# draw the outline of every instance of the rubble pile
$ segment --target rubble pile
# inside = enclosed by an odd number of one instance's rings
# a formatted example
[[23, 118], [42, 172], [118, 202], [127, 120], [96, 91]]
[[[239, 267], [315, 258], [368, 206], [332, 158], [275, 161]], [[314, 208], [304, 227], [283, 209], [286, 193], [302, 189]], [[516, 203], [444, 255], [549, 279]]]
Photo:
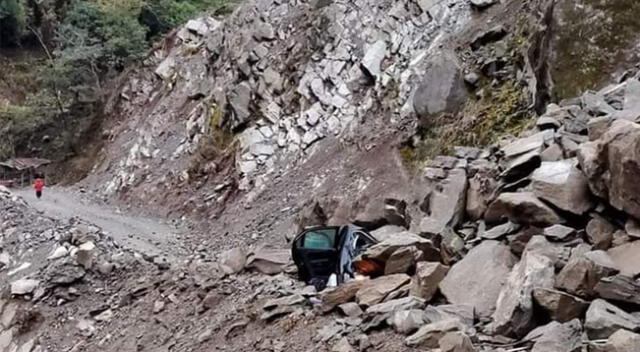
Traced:
[[[520, 138], [506, 139], [485, 151], [456, 148], [454, 155], [437, 157], [422, 172], [434, 185], [426, 201], [433, 210], [426, 214], [409, 214], [414, 221], [406, 226], [386, 225], [372, 232], [381, 241], [365, 251], [362, 258], [376, 261], [382, 269], [375, 275], [361, 277], [321, 293], [320, 312], [337, 311], [346, 317], [335, 320], [341, 329], [326, 327], [317, 333], [322, 341], [334, 340], [339, 346], [358, 344], [358, 335], [388, 327], [406, 336], [405, 345], [423, 348], [438, 348], [442, 351], [632, 351], [639, 336], [640, 291], [638, 250], [640, 207], [637, 182], [640, 178], [640, 156], [635, 152], [640, 142], [640, 111], [634, 102], [640, 94], [640, 81], [635, 77], [597, 92], [587, 92], [580, 98], [549, 105], [546, 113], [539, 118], [535, 128], [524, 132]], [[295, 304], [303, 303], [299, 296]]]

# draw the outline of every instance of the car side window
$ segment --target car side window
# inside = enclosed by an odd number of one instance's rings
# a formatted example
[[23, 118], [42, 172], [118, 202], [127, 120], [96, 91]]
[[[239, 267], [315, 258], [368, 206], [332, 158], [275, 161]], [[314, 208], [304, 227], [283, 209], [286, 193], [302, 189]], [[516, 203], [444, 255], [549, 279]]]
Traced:
[[331, 249], [335, 248], [335, 244], [337, 235], [337, 229], [319, 229], [317, 230], [312, 230], [308, 232], [303, 236], [302, 241], [302, 247], [306, 249]]

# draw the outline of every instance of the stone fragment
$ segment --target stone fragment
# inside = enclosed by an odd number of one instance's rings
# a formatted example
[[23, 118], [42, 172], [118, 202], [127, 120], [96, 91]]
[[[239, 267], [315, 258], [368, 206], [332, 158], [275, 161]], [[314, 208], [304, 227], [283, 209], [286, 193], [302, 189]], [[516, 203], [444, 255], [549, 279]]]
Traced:
[[[467, 97], [467, 92], [460, 68], [459, 61], [455, 53], [446, 51], [434, 53], [429, 59], [430, 65], [413, 91], [411, 101], [414, 110], [421, 118], [430, 118], [437, 114], [445, 112], [454, 112], [460, 109], [461, 103]], [[434, 86], [433, 82], [439, 82]]]
[[424, 313], [428, 322], [432, 323], [450, 319], [457, 319], [466, 326], [473, 326], [475, 319], [475, 311], [473, 307], [469, 305], [461, 305], [449, 304], [447, 305], [430, 305], [424, 309]]
[[633, 304], [640, 305], [640, 283], [638, 280], [628, 276], [622, 275], [615, 275], [617, 276], [606, 277], [602, 278], [595, 286], [594, 290], [598, 295], [600, 297], [609, 300]]
[[405, 344], [412, 347], [431, 348], [437, 348], [439, 340], [447, 334], [447, 333], [455, 331], [465, 331], [465, 326], [457, 319], [449, 319], [429, 324], [423, 326], [416, 332], [405, 339]]
[[410, 296], [407, 297], [391, 300], [371, 306], [365, 312], [367, 316], [380, 315], [385, 315], [392, 312], [424, 308], [425, 304], [425, 300]]
[[563, 292], [547, 288], [534, 288], [533, 293], [533, 297], [537, 304], [541, 306], [544, 310], [548, 312], [551, 319], [563, 323], [581, 317], [588, 307], [588, 303], [580, 298]]
[[508, 247], [496, 241], [485, 241], [471, 250], [461, 261], [453, 265], [446, 276], [440, 284], [440, 290], [450, 303], [473, 306], [480, 317], [487, 317], [493, 314], [499, 294], [506, 281], [509, 273], [517, 260], [510, 251]]
[[354, 348], [351, 345], [347, 337], [342, 337], [337, 344], [332, 347], [331, 352], [355, 352]]
[[590, 193], [587, 179], [580, 170], [575, 167], [577, 162], [574, 160], [563, 160], [555, 162], [542, 162], [540, 167], [531, 174], [531, 186], [535, 195], [549, 202], [560, 209], [579, 215], [583, 214], [594, 206], [590, 197]]
[[249, 256], [246, 264], [248, 268], [253, 268], [264, 274], [270, 275], [274, 275], [282, 272], [284, 268], [290, 261], [290, 250], [264, 249], [259, 249]]
[[592, 218], [587, 225], [586, 230], [587, 237], [593, 248], [605, 250], [611, 247], [612, 242], [613, 238], [613, 233], [617, 230], [612, 224], [602, 217], [594, 214], [593, 220]]
[[154, 302], [153, 311], [154, 314], [157, 314], [163, 311], [165, 307], [165, 302], [162, 300], [158, 300]]
[[338, 306], [339, 310], [345, 315], [351, 317], [357, 317], [362, 316], [363, 312], [359, 305], [353, 302], [347, 302], [349, 303], [345, 303]]
[[230, 274], [236, 274], [243, 270], [246, 263], [246, 253], [240, 248], [236, 248], [223, 252], [220, 256], [219, 261], [222, 268], [225, 273]]
[[465, 333], [461, 332], [449, 332], [442, 337], [438, 342], [439, 347], [441, 352], [474, 352], [474, 348], [471, 339]]
[[502, 238], [519, 230], [521, 226], [509, 221], [505, 223], [494, 227], [479, 234], [479, 236], [485, 239], [493, 240], [497, 240]]
[[639, 239], [640, 237], [640, 223], [636, 220], [632, 218], [630, 218], [626, 221], [625, 226], [625, 230], [627, 234], [635, 239]]
[[96, 249], [95, 244], [91, 241], [89, 241], [84, 243], [79, 246], [75, 254], [76, 261], [82, 266], [86, 269], [90, 269], [92, 267]]
[[500, 0], [470, 0], [471, 4], [479, 9], [483, 9], [491, 6], [497, 3]]
[[619, 329], [626, 329], [632, 331], [638, 331], [640, 328], [640, 319], [637, 318], [617, 307], [601, 299], [595, 299], [587, 309], [584, 327], [590, 339], [607, 339]]
[[530, 330], [533, 325], [533, 301], [532, 294], [534, 288], [553, 288], [554, 264], [548, 257], [526, 251], [521, 260], [512, 270], [505, 285], [502, 289], [496, 303], [496, 310], [493, 316], [493, 321], [491, 325], [491, 329], [499, 334], [508, 335], [524, 336]]
[[410, 269], [415, 268], [417, 261], [421, 259], [422, 254], [419, 250], [412, 246], [410, 247], [405, 247], [397, 249], [388, 259], [385, 264], [385, 269], [384, 274], [387, 275], [402, 273], [407, 273]]
[[403, 231], [389, 236], [384, 240], [368, 248], [365, 252], [363, 257], [375, 260], [379, 262], [386, 262], [394, 252], [401, 248], [410, 247], [414, 247], [423, 253], [426, 260], [434, 260], [439, 261], [440, 257], [439, 250], [434, 245], [432, 241], [407, 231]]
[[640, 273], [640, 254], [640, 241], [634, 241], [608, 250], [607, 253], [613, 262], [616, 269], [620, 271], [621, 274], [634, 277]]
[[26, 279], [21, 279], [11, 283], [11, 294], [16, 295], [24, 295], [33, 293], [40, 284], [40, 280]]
[[252, 89], [248, 82], [243, 82], [235, 86], [235, 88], [230, 95], [228, 99], [231, 108], [234, 113], [233, 128], [236, 128], [241, 125], [247, 122], [251, 114], [249, 107], [250, 107]]
[[471, 46], [472, 50], [478, 50], [483, 46], [489, 43], [498, 41], [505, 37], [508, 33], [506, 29], [502, 26], [498, 25], [478, 34], [472, 41]]
[[388, 320], [388, 324], [393, 327], [396, 332], [402, 334], [407, 335], [416, 332], [419, 328], [427, 323], [426, 318], [423, 310], [411, 310], [397, 311], [392, 314], [391, 318]]
[[540, 150], [543, 146], [545, 141], [545, 136], [543, 131], [525, 138], [516, 139], [516, 140], [502, 147], [501, 150], [505, 158], [510, 159], [529, 152], [536, 150]]
[[628, 330], [623, 329], [619, 329], [614, 333], [610, 336], [607, 342], [605, 352], [635, 352], [638, 350], [638, 346], [640, 346], [640, 334], [635, 333]]
[[356, 293], [366, 284], [368, 280], [352, 280], [337, 287], [323, 292], [322, 297], [323, 304], [326, 306], [326, 310], [329, 310], [336, 306], [352, 301], [356, 297]]
[[69, 252], [68, 252], [67, 248], [63, 246], [58, 246], [54, 251], [47, 259], [52, 260], [58, 259], [63, 257], [67, 256]]
[[562, 241], [570, 237], [576, 233], [576, 229], [566, 226], [557, 224], [550, 227], [544, 228], [543, 235], [549, 239], [552, 240]]
[[422, 204], [421, 209], [429, 215], [422, 219], [419, 226], [421, 234], [430, 235], [439, 235], [447, 228], [454, 229], [462, 221], [466, 204], [467, 180], [465, 169], [454, 169], [449, 171], [448, 177], [440, 182], [437, 188], [431, 191]]
[[555, 280], [555, 287], [563, 290], [571, 294], [586, 298], [592, 297], [595, 293], [594, 289], [597, 283], [603, 278], [615, 274], [616, 270], [613, 263], [609, 260], [598, 260], [594, 254], [607, 256], [605, 252], [599, 251], [594, 251], [570, 260], [558, 274]]
[[376, 42], [368, 48], [366, 52], [362, 61], [361, 66], [366, 73], [375, 78], [381, 75], [381, 64], [386, 54], [387, 48], [385, 41], [381, 40]]
[[579, 319], [575, 319], [568, 322], [562, 323], [554, 321], [546, 325], [538, 327], [529, 333], [525, 338], [526, 341], [535, 341], [531, 352], [579, 352], [582, 347], [582, 327]]
[[428, 302], [431, 300], [437, 291], [440, 283], [445, 277], [449, 271], [449, 267], [443, 265], [437, 262], [421, 262], [417, 264], [415, 276], [412, 279], [411, 284], [410, 295], [421, 298]]
[[495, 223], [499, 222], [505, 218], [513, 222], [521, 224], [538, 225], [551, 225], [564, 222], [564, 220], [552, 209], [537, 198], [533, 193], [527, 192], [521, 193], [503, 193], [490, 205], [485, 214], [485, 220], [491, 223]]
[[387, 295], [410, 282], [410, 277], [405, 274], [396, 274], [381, 277], [373, 280], [366, 281], [362, 288], [360, 288], [356, 294], [356, 300], [358, 304], [366, 306], [371, 306], [381, 302], [385, 299]]

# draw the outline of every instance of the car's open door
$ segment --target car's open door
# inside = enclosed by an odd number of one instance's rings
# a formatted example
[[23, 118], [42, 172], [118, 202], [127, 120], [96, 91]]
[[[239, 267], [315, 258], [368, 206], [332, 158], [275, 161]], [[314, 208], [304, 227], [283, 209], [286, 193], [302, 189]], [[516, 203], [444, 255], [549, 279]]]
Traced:
[[301, 233], [294, 239], [292, 249], [292, 256], [299, 270], [299, 277], [309, 284], [314, 278], [325, 283], [330, 275], [335, 273], [337, 265], [339, 237], [340, 227], [315, 227], [306, 230]]

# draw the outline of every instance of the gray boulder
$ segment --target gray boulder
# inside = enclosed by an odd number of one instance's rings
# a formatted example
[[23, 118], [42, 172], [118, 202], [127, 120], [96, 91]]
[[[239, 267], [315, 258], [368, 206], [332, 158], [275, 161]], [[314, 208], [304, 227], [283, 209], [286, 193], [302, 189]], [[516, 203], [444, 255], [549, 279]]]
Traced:
[[598, 296], [605, 299], [637, 305], [640, 305], [640, 283], [638, 280], [628, 276], [622, 275], [617, 275], [615, 276], [602, 278], [596, 285], [594, 289]]
[[455, 318], [440, 321], [422, 326], [419, 330], [405, 339], [405, 344], [412, 347], [431, 348], [437, 348], [439, 344], [439, 340], [447, 334], [447, 333], [457, 331], [465, 331], [466, 327], [460, 320]]
[[495, 310], [496, 302], [501, 291], [507, 280], [507, 276], [516, 262], [516, 258], [510, 251], [508, 247], [496, 241], [485, 241], [471, 250], [461, 261], [452, 266], [445, 278], [440, 284], [440, 290], [450, 303], [460, 305], [469, 305], [473, 307], [478, 315], [482, 317], [489, 317]]
[[407, 335], [416, 332], [419, 328], [427, 323], [427, 321], [423, 310], [414, 309], [412, 310], [397, 311], [388, 319], [387, 323], [394, 328], [395, 331], [401, 334]]
[[592, 297], [595, 293], [594, 289], [597, 284], [602, 278], [615, 274], [618, 271], [614, 268], [614, 264], [604, 251], [593, 251], [571, 259], [557, 275], [555, 281], [555, 287], [565, 291], [571, 294], [586, 298]]
[[576, 168], [577, 160], [563, 160], [555, 162], [542, 162], [541, 166], [532, 173], [531, 178], [532, 181], [531, 186], [535, 195], [549, 202], [560, 209], [579, 215], [583, 214], [593, 207], [587, 180], [581, 171]]
[[638, 350], [638, 346], [640, 346], [640, 334], [635, 333], [624, 329], [620, 329], [612, 334], [607, 341], [606, 348], [605, 352], [635, 352]]
[[581, 351], [582, 345], [582, 327], [578, 318], [565, 323], [553, 322], [537, 328], [530, 332], [525, 338], [525, 340], [534, 341], [534, 345], [530, 352], [577, 352]]
[[593, 248], [605, 250], [611, 247], [614, 231], [615, 233], [616, 229], [610, 222], [598, 215], [594, 215], [594, 218], [590, 220], [586, 227], [586, 231], [587, 237]]
[[521, 193], [503, 193], [490, 205], [485, 214], [485, 220], [490, 223], [495, 223], [500, 222], [505, 218], [515, 223], [546, 226], [564, 222], [564, 220], [552, 209], [537, 198], [533, 193], [527, 192]]
[[525, 252], [521, 260], [512, 270], [505, 285], [501, 291], [496, 304], [497, 306], [490, 329], [500, 334], [507, 335], [523, 336], [530, 330], [533, 325], [533, 299], [532, 294], [534, 288], [553, 288], [554, 264], [549, 258], [530, 252]]
[[552, 320], [560, 322], [566, 322], [581, 317], [588, 307], [588, 303], [580, 298], [561, 291], [545, 288], [535, 288], [533, 291], [533, 295], [535, 302], [547, 312]]
[[626, 329], [632, 331], [638, 331], [640, 328], [640, 319], [639, 319], [617, 307], [601, 299], [596, 299], [591, 304], [586, 314], [584, 327], [590, 339], [607, 339], [619, 329]]
[[420, 117], [425, 118], [444, 112], [456, 112], [460, 107], [462, 101], [466, 98], [467, 92], [457, 58], [454, 53], [446, 52], [435, 53], [432, 58], [430, 67], [428, 68], [413, 93], [412, 102], [414, 110]]
[[474, 348], [471, 340], [468, 335], [462, 332], [451, 332], [444, 335], [438, 342], [439, 347], [441, 352], [474, 352]]
[[640, 241], [635, 241], [616, 247], [609, 249], [607, 253], [613, 262], [616, 269], [622, 274], [630, 276], [635, 276], [640, 274], [640, 254]]
[[356, 300], [358, 304], [366, 306], [371, 306], [382, 302], [389, 294], [410, 282], [410, 277], [405, 274], [396, 274], [381, 277], [373, 280], [369, 280], [360, 288], [356, 294]]
[[426, 260], [432, 260], [439, 261], [440, 259], [439, 249], [435, 247], [432, 241], [421, 237], [413, 233], [407, 231], [403, 231], [389, 236], [384, 240], [367, 249], [363, 255], [365, 258], [369, 258], [381, 262], [386, 263], [392, 255], [400, 248], [413, 247], [422, 252]]
[[437, 262], [419, 262], [417, 265], [415, 274], [411, 282], [410, 295], [418, 297], [423, 299], [427, 302], [431, 300], [437, 291], [440, 283], [445, 277], [449, 270], [449, 267], [443, 265]]
[[462, 221], [466, 204], [467, 180], [467, 176], [464, 169], [454, 169], [449, 171], [448, 177], [441, 181], [427, 196], [421, 207], [428, 215], [421, 220], [419, 228], [421, 234], [428, 235], [439, 235], [447, 228], [453, 229]]

